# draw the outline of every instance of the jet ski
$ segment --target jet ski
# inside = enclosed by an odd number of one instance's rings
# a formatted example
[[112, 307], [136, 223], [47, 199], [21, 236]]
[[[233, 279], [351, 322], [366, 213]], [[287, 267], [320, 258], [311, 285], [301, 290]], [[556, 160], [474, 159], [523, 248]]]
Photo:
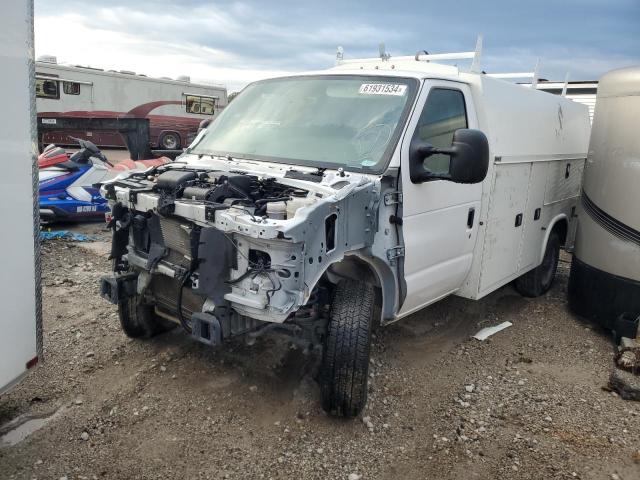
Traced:
[[38, 158], [39, 176], [39, 202], [40, 218], [42, 222], [77, 221], [87, 221], [104, 220], [106, 215], [110, 210], [106, 199], [100, 195], [99, 184], [115, 178], [124, 171], [134, 170], [141, 171], [170, 162], [170, 158], [164, 157], [139, 161], [126, 160], [113, 165], [94, 143], [86, 140], [73, 138], [81, 146], [78, 151], [71, 153], [58, 146], [50, 145], [45, 148]]

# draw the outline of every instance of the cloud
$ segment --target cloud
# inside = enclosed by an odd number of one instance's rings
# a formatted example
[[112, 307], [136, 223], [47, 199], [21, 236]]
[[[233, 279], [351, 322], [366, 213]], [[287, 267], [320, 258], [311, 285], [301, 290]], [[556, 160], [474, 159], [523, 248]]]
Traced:
[[227, 84], [230, 91], [238, 90], [251, 81], [270, 76], [305, 70], [326, 68], [333, 64], [336, 46], [344, 46], [346, 56], [376, 56], [378, 42], [384, 41], [392, 54], [410, 54], [425, 48], [431, 52], [471, 50], [478, 32], [486, 34], [482, 67], [489, 71], [509, 71], [530, 70], [540, 56], [542, 77], [563, 79], [565, 71], [570, 70], [574, 79], [595, 79], [608, 69], [640, 62], [640, 4], [635, 0], [569, 0], [565, 2], [513, 2], [498, 0], [491, 3], [491, 9], [479, 2], [385, 1], [354, 2], [347, 0], [257, 2], [253, 0], [233, 1], [106, 0], [96, 3], [76, 0], [36, 1], [36, 54], [56, 54], [61, 61], [113, 69], [124, 69], [155, 76], [189, 75], [194, 79]]

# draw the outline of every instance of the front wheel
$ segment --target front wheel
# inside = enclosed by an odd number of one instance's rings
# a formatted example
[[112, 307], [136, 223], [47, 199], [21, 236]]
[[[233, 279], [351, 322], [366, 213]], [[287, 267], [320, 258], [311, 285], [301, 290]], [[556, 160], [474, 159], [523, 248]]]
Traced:
[[138, 294], [125, 299], [118, 304], [118, 313], [122, 329], [127, 336], [131, 338], [149, 338], [169, 330], [175, 328], [175, 324], [156, 315], [152, 306], [142, 303]]
[[355, 417], [363, 410], [367, 399], [367, 386], [372, 324], [374, 316], [375, 295], [373, 286], [356, 280], [343, 280], [336, 287], [331, 307], [331, 312], [324, 347], [320, 376], [320, 383], [323, 409], [333, 416]]
[[558, 234], [553, 231], [549, 236], [544, 256], [541, 264], [536, 268], [519, 277], [515, 282], [515, 286], [519, 293], [527, 297], [537, 297], [542, 295], [550, 289], [553, 283], [555, 276], [559, 259], [560, 247], [560, 240]]

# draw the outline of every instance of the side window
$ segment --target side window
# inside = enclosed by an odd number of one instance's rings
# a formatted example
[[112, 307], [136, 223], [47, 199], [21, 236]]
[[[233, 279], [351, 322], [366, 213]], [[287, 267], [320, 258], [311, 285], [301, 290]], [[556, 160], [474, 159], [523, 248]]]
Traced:
[[201, 97], [201, 106], [200, 108], [201, 114], [212, 115], [213, 115], [214, 111], [214, 99], [212, 98], [207, 98]]
[[36, 81], [36, 97], [41, 98], [56, 99], [60, 98], [59, 86], [59, 82], [57, 80], [53, 80], [38, 78]]
[[79, 83], [63, 81], [63, 90], [65, 94], [70, 95], [79, 95], [80, 93], [80, 88], [81, 88]]
[[214, 114], [214, 99], [209, 97], [202, 97], [191, 95], [187, 95], [185, 104], [187, 113], [197, 114], [212, 115]]
[[[437, 147], [447, 147], [451, 146], [454, 132], [459, 129], [468, 127], [467, 117], [464, 96], [460, 90], [444, 88], [433, 88], [429, 94], [418, 124], [416, 133], [420, 139]], [[434, 173], [449, 173], [450, 157], [439, 154], [425, 158], [424, 167]]]
[[186, 95], [186, 112], [188, 113], [199, 114], [200, 112], [200, 98], [195, 96], [190, 95]]

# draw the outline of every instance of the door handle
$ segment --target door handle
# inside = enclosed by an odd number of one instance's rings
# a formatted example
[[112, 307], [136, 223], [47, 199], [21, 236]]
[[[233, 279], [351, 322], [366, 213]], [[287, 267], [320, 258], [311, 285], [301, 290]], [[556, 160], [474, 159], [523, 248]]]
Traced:
[[516, 215], [515, 220], [515, 227], [518, 227], [522, 225], [523, 218], [523, 214], [521, 213], [520, 213]]
[[472, 229], [473, 227], [474, 220], [475, 214], [475, 209], [476, 208], [472, 207], [470, 208], [469, 208], [467, 220], [467, 225], [468, 229]]

